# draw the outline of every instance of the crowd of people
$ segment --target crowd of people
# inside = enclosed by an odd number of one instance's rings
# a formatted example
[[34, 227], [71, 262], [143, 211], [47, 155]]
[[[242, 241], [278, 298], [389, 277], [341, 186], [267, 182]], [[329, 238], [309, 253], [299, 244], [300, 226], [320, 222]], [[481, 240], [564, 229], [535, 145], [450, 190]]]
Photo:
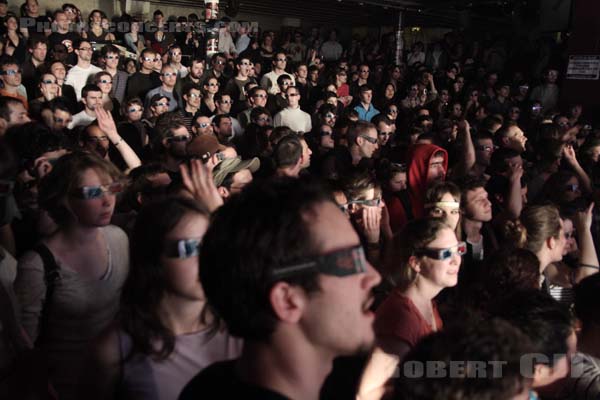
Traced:
[[415, 42], [396, 59], [394, 37], [339, 39], [336, 30], [287, 31], [249, 30], [249, 24], [220, 20], [218, 51], [207, 56], [206, 33], [198, 29], [196, 13], [167, 20], [159, 9], [148, 22], [124, 16], [110, 19], [100, 10], [91, 11], [86, 22], [74, 3], [44, 13], [35, 0], [26, 0], [17, 16], [0, 0], [0, 397], [72, 399], [406, 399], [596, 399], [600, 394], [599, 258], [600, 214], [594, 207], [600, 188], [600, 131], [581, 104], [565, 104], [559, 93], [564, 66], [560, 45], [542, 38], [533, 47], [518, 38], [469, 35], [455, 30], [432, 43]]

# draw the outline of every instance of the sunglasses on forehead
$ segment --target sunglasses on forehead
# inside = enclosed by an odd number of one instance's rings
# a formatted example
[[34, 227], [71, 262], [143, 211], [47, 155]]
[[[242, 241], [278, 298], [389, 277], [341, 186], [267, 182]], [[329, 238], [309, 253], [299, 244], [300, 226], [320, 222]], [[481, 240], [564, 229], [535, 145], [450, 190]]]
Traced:
[[433, 259], [442, 261], [446, 260], [450, 258], [455, 254], [461, 256], [467, 253], [467, 246], [465, 242], [460, 242], [455, 246], [443, 249], [436, 249], [424, 248], [415, 250], [415, 254], [425, 256]]
[[184, 239], [173, 241], [169, 241], [165, 243], [164, 250], [164, 255], [169, 258], [185, 259], [199, 255], [199, 251], [201, 243], [201, 239], [192, 238], [190, 239]]
[[362, 273], [367, 271], [367, 261], [362, 247], [359, 245], [347, 248], [322, 255], [308, 258], [301, 262], [276, 269], [271, 272], [271, 279], [276, 280], [301, 274], [311, 270], [315, 270], [322, 274], [341, 277]]

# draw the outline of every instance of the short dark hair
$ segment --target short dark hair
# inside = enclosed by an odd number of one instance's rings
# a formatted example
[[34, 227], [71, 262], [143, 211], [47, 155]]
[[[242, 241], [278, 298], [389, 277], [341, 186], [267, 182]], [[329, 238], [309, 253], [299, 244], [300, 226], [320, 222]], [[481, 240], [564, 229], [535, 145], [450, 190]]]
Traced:
[[86, 84], [82, 89], [82, 93], [81, 97], [84, 98], [86, 97], [89, 92], [101, 92], [101, 89], [95, 84]]
[[27, 49], [33, 49], [40, 43], [48, 45], [48, 41], [46, 37], [43, 35], [37, 34], [33, 34], [27, 41]]
[[228, 114], [218, 114], [213, 117], [212, 123], [217, 126], [219, 126], [221, 121], [222, 120], [226, 118], [232, 119], [230, 118], [232, 117]]
[[[530, 339], [516, 327], [498, 318], [488, 320], [483, 323], [473, 318], [462, 325], [448, 327], [421, 340], [404, 358], [400, 371], [413, 370], [405, 367], [411, 364], [425, 365], [435, 360], [445, 367], [445, 372], [452, 371], [452, 363], [463, 363], [464, 372], [456, 376], [444, 374], [440, 376], [431, 376], [426, 373], [417, 376], [401, 373], [395, 388], [398, 398], [415, 400], [420, 399], [436, 400], [459, 399], [467, 400], [486, 399], [505, 399], [512, 398], [530, 386], [533, 369], [525, 370], [521, 362], [522, 355], [531, 353], [533, 346]], [[502, 376], [496, 376], [495, 366], [491, 361], [502, 360]], [[479, 362], [474, 360], [480, 360], [484, 363], [481, 370], [468, 363]]]
[[106, 57], [109, 54], [120, 54], [120, 53], [119, 49], [115, 46], [111, 44], [105, 44], [100, 51], [102, 57]]
[[10, 109], [10, 105], [14, 105], [19, 104], [24, 105], [24, 103], [19, 99], [13, 97], [5, 96], [0, 96], [0, 118], [5, 119], [3, 120], [9, 121], [10, 119], [11, 110]]
[[277, 78], [277, 83], [278, 85], [282, 85], [285, 80], [289, 80], [291, 81], [293, 80], [291, 76], [291, 75], [285, 73], [281, 75]]
[[349, 129], [347, 136], [348, 145], [351, 146], [355, 144], [358, 137], [365, 134], [371, 129], [376, 129], [375, 125], [367, 121], [359, 120]]
[[301, 138], [296, 134], [291, 134], [282, 138], [277, 144], [273, 153], [273, 157], [276, 167], [283, 168], [296, 165], [302, 156], [302, 149]]
[[568, 350], [566, 341], [573, 331], [573, 320], [567, 307], [556, 300], [548, 294], [537, 289], [517, 292], [497, 304], [493, 308], [493, 314], [510, 322], [528, 336], [534, 345], [534, 352], [546, 356], [545, 362], [536, 362], [553, 366], [557, 355], [566, 355]]
[[[285, 178], [256, 181], [247, 186], [242, 193], [232, 198], [216, 211], [211, 224], [204, 237], [200, 258], [200, 278], [208, 301], [208, 305], [215, 315], [223, 319], [230, 333], [234, 336], [254, 341], [268, 341], [277, 324], [269, 299], [269, 294], [274, 282], [272, 272], [278, 268], [305, 260], [307, 256], [315, 255], [317, 245], [310, 234], [310, 222], [306, 221], [306, 215], [319, 204], [334, 201], [330, 193], [319, 183], [310, 178]], [[284, 279], [291, 284], [300, 286], [309, 293], [318, 290], [318, 275], [315, 271]]]
[[199, 85], [195, 83], [191, 82], [184, 85], [181, 93], [183, 97], [183, 95], [189, 95], [192, 89], [193, 90], [197, 90], [201, 92], [202, 91]]

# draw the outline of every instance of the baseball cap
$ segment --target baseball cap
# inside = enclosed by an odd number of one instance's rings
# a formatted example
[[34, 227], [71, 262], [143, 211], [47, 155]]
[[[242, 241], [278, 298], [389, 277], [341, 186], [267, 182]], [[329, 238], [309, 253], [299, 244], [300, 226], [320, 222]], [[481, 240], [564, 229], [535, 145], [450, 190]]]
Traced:
[[249, 169], [253, 174], [259, 169], [260, 165], [260, 161], [257, 157], [250, 159], [246, 160], [242, 160], [239, 156], [235, 158], [229, 158], [224, 160], [214, 168], [213, 172], [213, 176], [215, 185], [217, 187], [221, 186], [225, 179], [229, 174], [233, 174], [245, 169]]
[[215, 136], [209, 134], [205, 134], [197, 137], [192, 140], [188, 145], [186, 149], [188, 155], [192, 156], [203, 157], [205, 156], [210, 157], [213, 155], [226, 149], [226, 147], [220, 144]]

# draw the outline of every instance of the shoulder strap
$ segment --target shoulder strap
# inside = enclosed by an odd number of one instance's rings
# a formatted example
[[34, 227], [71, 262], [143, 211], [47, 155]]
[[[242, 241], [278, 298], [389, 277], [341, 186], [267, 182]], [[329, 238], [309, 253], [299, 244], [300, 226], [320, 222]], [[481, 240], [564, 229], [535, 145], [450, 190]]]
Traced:
[[44, 270], [44, 280], [46, 287], [46, 293], [42, 308], [40, 315], [40, 325], [38, 329], [39, 333], [35, 344], [41, 343], [40, 339], [46, 330], [48, 321], [48, 305], [52, 297], [55, 286], [55, 283], [59, 275], [58, 270], [59, 268], [53, 255], [50, 251], [47, 246], [42, 243], [39, 243], [34, 247], [34, 251], [38, 253], [42, 259]]

